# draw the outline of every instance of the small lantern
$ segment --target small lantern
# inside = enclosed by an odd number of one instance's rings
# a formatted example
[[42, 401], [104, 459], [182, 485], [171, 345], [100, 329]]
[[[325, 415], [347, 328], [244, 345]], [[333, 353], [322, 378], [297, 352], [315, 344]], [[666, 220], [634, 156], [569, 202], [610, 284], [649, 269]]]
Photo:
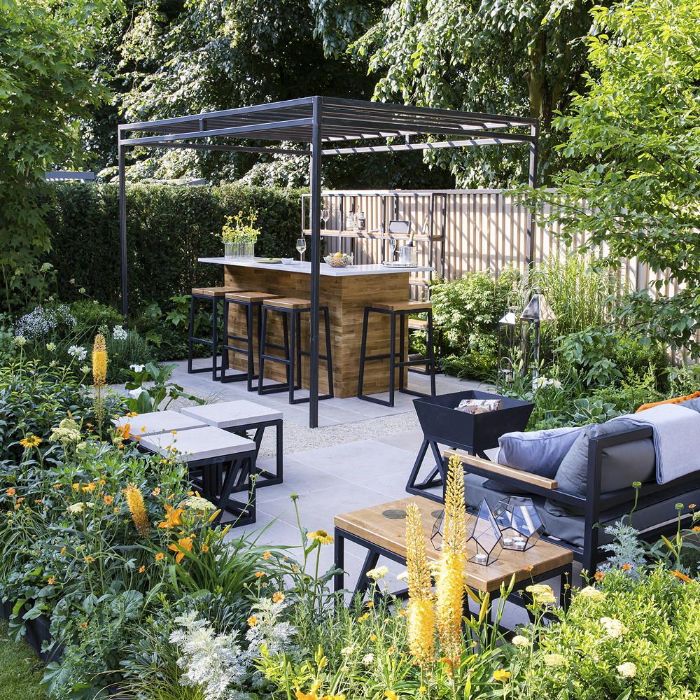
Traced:
[[498, 321], [498, 367], [499, 379], [508, 384], [512, 383], [515, 375], [513, 358], [516, 356], [517, 334], [516, 330], [519, 323], [514, 307], [510, 307], [504, 316]]
[[534, 331], [533, 350], [532, 355], [534, 367], [533, 372], [533, 378], [538, 377], [540, 353], [541, 322], [556, 320], [556, 316], [543, 295], [539, 291], [535, 289], [528, 303], [519, 318], [533, 325]]
[[445, 514], [445, 510], [440, 510], [436, 515], [434, 522], [430, 539], [435, 550], [440, 551], [442, 546], [444, 520]]
[[525, 551], [529, 549], [539, 540], [544, 529], [542, 521], [532, 499], [513, 496], [500, 500], [495, 513], [496, 521], [501, 531], [503, 548], [516, 551]]
[[496, 520], [486, 500], [482, 500], [476, 513], [467, 523], [467, 551], [468, 561], [477, 564], [486, 566], [495, 562], [500, 555], [502, 548], [502, 541], [501, 532]]

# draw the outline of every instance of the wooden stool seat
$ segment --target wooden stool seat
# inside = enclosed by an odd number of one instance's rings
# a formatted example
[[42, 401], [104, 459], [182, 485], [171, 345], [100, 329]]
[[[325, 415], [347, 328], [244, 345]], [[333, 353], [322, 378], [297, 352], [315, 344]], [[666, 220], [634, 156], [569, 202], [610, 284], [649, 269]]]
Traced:
[[426, 331], [428, 326], [427, 320], [422, 319], [408, 318], [408, 326], [409, 330], [415, 330]]
[[309, 299], [289, 297], [279, 297], [272, 299], [267, 299], [263, 301], [263, 305], [271, 307], [289, 309], [305, 310], [310, 309], [311, 304]]
[[227, 287], [209, 287], [207, 288], [192, 288], [192, 295], [203, 297], [224, 297], [226, 293], [236, 291], [231, 288]]
[[240, 291], [226, 293], [224, 297], [228, 300], [239, 301], [253, 303], [260, 303], [266, 299], [277, 298], [278, 295], [266, 292], [256, 291], [248, 291], [244, 292]]
[[426, 301], [387, 302], [378, 301], [380, 302], [373, 302], [371, 307], [375, 308], [399, 312], [413, 312], [418, 313], [432, 310], [432, 302]]

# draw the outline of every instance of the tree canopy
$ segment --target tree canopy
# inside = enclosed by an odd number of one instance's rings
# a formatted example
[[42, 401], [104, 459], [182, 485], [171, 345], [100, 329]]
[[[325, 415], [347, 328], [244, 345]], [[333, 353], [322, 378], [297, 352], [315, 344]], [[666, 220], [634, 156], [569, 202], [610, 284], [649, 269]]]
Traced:
[[49, 249], [49, 233], [43, 221], [43, 209], [38, 187], [46, 171], [59, 165], [78, 166], [84, 156], [78, 119], [89, 116], [107, 94], [84, 63], [92, 58], [91, 49], [105, 17], [119, 3], [115, 0], [3, 0], [0, 7], [0, 268], [6, 300], [10, 298], [12, 291], [36, 292], [43, 279], [32, 268], [38, 254]]
[[528, 202], [533, 207], [546, 202], [554, 206], [550, 220], [560, 220], [566, 239], [585, 234], [588, 247], [607, 246], [609, 263], [635, 257], [655, 270], [663, 271], [685, 288], [672, 298], [653, 299], [647, 292], [636, 296], [629, 315], [647, 334], [700, 351], [693, 341], [700, 315], [700, 50], [700, 4], [695, 0], [625, 0], [610, 9], [594, 8], [595, 32], [587, 41], [591, 70], [587, 73], [585, 91], [574, 97], [571, 112], [557, 120], [556, 127], [569, 137], [559, 149], [567, 167], [553, 180], [557, 192], [538, 191]]

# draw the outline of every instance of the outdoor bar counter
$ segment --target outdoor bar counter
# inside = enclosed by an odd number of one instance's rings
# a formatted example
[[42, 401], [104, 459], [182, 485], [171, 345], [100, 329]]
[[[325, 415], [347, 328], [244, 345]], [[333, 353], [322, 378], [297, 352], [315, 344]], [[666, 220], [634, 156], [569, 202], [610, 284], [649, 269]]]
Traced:
[[[429, 270], [425, 267], [395, 268], [379, 265], [355, 265], [337, 269], [321, 262], [320, 305], [328, 305], [330, 316], [335, 396], [341, 398], [356, 396], [364, 307], [380, 301], [407, 302], [410, 297], [409, 277], [411, 273]], [[254, 260], [221, 258], [200, 258], [198, 262], [219, 265], [224, 267], [224, 284], [233, 290], [267, 292], [290, 297], [309, 298], [311, 263], [273, 264], [264, 263]], [[387, 354], [389, 347], [389, 323], [386, 317], [374, 313], [370, 318], [367, 346], [368, 354]], [[379, 393], [388, 390], [388, 374], [386, 361], [368, 362], [365, 371], [365, 393]], [[245, 319], [240, 309], [232, 304], [229, 318], [230, 332], [245, 335]], [[277, 363], [266, 363], [265, 376], [278, 381], [285, 381], [285, 367]], [[282, 343], [281, 321], [275, 315], [270, 324], [269, 336], [272, 343]], [[327, 392], [326, 368], [324, 361], [319, 361], [319, 393]], [[302, 329], [303, 350], [308, 351], [309, 335], [309, 320], [306, 314]], [[245, 370], [245, 357], [231, 353], [230, 358], [231, 367]], [[308, 357], [304, 357], [302, 386], [308, 389], [309, 375]], [[323, 354], [325, 329], [321, 315], [319, 345]]]

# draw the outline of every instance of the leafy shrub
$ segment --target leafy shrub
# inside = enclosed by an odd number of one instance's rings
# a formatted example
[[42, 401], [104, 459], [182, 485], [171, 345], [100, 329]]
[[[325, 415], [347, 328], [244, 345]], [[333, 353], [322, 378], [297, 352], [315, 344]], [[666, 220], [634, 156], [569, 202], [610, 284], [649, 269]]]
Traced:
[[[212, 187], [195, 187], [141, 184], [127, 186], [127, 198], [129, 289], [131, 308], [135, 312], [153, 302], [164, 306], [173, 295], [188, 293], [193, 286], [212, 286], [221, 283], [221, 267], [198, 264], [197, 257], [222, 256], [224, 247], [219, 236], [226, 216], [239, 211], [257, 211], [261, 235], [256, 246], [256, 254], [264, 256], [293, 256], [299, 227], [300, 197], [297, 192], [231, 185]], [[119, 261], [118, 210], [117, 186], [85, 184], [56, 184], [52, 191], [52, 207], [48, 216], [52, 244], [51, 260], [56, 268], [60, 292], [78, 298], [78, 289], [84, 288], [89, 297], [115, 307], [119, 304], [120, 266], [110, 261]]]
[[484, 272], [469, 274], [458, 280], [436, 284], [431, 288], [435, 322], [439, 329], [439, 339], [444, 366], [461, 376], [475, 376], [485, 378], [492, 374], [496, 367], [498, 342], [498, 321], [517, 295], [518, 272], [506, 270], [496, 279]]
[[558, 622], [539, 634], [537, 646], [529, 644], [513, 647], [512, 669], [514, 677], [509, 692], [510, 696], [524, 699], [537, 698], [569, 698], [579, 700], [598, 700], [602, 698], [665, 700], [695, 698], [700, 690], [700, 657], [693, 651], [700, 628], [700, 585], [696, 582], [684, 583], [662, 566], [635, 581], [619, 570], [607, 573], [598, 591], [575, 594], [570, 610]]
[[76, 320], [76, 332], [79, 337], [83, 337], [88, 341], [92, 340], [101, 327], [106, 326], [111, 327], [124, 324], [124, 319], [120, 312], [113, 307], [99, 302], [95, 300], [81, 299], [74, 302], [70, 305], [71, 312]]

